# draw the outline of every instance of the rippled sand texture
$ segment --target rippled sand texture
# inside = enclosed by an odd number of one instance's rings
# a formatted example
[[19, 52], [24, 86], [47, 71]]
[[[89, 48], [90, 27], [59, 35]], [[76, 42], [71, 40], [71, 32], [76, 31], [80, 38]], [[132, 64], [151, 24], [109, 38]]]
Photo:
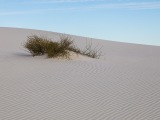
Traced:
[[[103, 56], [99, 59], [93, 59], [81, 56], [69, 61], [67, 60], [63, 60], [47, 59], [43, 57], [33, 57], [24, 49], [22, 45], [26, 40], [27, 36], [33, 34], [42, 34], [51, 38], [56, 38], [58, 34], [56, 33], [35, 30], [8, 28], [0, 28], [0, 120], [160, 120], [160, 47], [121, 43], [92, 39], [93, 46], [99, 44], [100, 48], [102, 45], [102, 52]], [[83, 37], [73, 36], [77, 45], [82, 48], [84, 47], [86, 42], [92, 40]]]

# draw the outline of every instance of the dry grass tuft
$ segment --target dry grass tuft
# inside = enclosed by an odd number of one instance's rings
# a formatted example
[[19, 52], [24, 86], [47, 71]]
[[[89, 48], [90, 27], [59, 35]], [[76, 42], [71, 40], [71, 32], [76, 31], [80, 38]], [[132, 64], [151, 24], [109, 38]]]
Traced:
[[29, 36], [26, 43], [24, 45], [25, 48], [34, 56], [46, 54], [48, 55], [48, 58], [60, 57], [64, 57], [69, 59], [70, 53], [69, 55], [69, 51], [72, 51], [78, 54], [85, 55], [92, 58], [99, 58], [101, 55], [100, 49], [98, 50], [96, 50], [97, 46], [93, 49], [92, 48], [92, 42], [89, 43], [91, 44], [86, 44], [86, 48], [85, 50], [81, 50], [73, 44], [73, 40], [68, 36], [61, 36], [60, 38], [60, 42], [54, 42], [51, 40], [45, 37], [40, 37], [36, 35], [32, 35], [34, 36]]

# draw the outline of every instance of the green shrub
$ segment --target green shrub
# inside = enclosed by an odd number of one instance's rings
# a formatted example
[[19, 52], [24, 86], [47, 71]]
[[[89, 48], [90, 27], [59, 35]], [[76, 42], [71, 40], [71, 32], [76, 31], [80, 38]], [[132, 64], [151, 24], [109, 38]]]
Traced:
[[38, 55], [42, 55], [45, 54], [45, 45], [46, 45], [48, 41], [45, 39], [41, 37], [39, 37], [35, 35], [31, 36], [30, 37], [29, 35], [28, 40], [24, 45], [24, 47], [28, 49], [30, 53], [34, 56]]
[[25, 48], [29, 50], [30, 53], [34, 56], [46, 54], [48, 55], [48, 58], [57, 57], [62, 57], [69, 58], [70, 54], [69, 55], [69, 51], [72, 51], [78, 54], [85, 55], [94, 58], [99, 58], [101, 54], [102, 53], [98, 51], [100, 50], [93, 49], [92, 51], [92, 44], [86, 45], [86, 49], [82, 51], [83, 50], [81, 50], [73, 44], [73, 40], [71, 40], [71, 38], [67, 36], [63, 36], [59, 38], [62, 39], [58, 42], [54, 42], [45, 37], [40, 37], [36, 35], [32, 35], [34, 36], [29, 36], [26, 43], [24, 45]]
[[46, 47], [46, 53], [48, 54], [48, 58], [57, 57], [62, 57], [69, 58], [69, 52], [60, 45], [60, 43], [56, 42], [50, 42]]
[[72, 39], [68, 36], [61, 36], [60, 39], [60, 43], [61, 49], [69, 50], [70, 47], [73, 46], [73, 40], [70, 40]]

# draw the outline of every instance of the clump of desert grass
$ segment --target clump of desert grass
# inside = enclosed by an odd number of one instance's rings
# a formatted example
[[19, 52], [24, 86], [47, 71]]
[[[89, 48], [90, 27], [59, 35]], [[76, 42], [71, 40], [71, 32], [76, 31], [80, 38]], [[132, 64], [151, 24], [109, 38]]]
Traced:
[[60, 57], [69, 59], [70, 57], [70, 51], [93, 58], [99, 58], [101, 55], [100, 48], [99, 50], [93, 49], [92, 48], [92, 44], [86, 44], [86, 48], [85, 50], [81, 50], [76, 46], [75, 46], [71, 37], [67, 36], [64, 35], [60, 37], [60, 41], [58, 42], [54, 42], [46, 37], [42, 36], [32, 35], [33, 36], [28, 36], [27, 41], [24, 45], [24, 46], [32, 55], [33, 56], [37, 56], [47, 54], [48, 58], [53, 58]]

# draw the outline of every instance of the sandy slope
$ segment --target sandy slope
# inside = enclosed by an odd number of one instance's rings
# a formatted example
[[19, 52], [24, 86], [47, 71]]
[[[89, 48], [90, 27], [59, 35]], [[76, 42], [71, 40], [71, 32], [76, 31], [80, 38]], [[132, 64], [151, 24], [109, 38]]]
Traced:
[[[57, 33], [48, 32], [33, 30], [7, 28], [0, 28], [0, 120], [160, 120], [160, 47], [130, 44], [98, 40], [92, 39], [93, 46], [99, 44], [99, 46], [103, 46], [102, 51], [104, 55], [99, 60], [80, 57], [71, 61], [61, 60], [46, 59], [42, 57], [32, 57], [29, 53], [25, 51], [22, 45], [26, 40], [26, 36], [33, 34], [42, 34], [52, 38], [57, 37]], [[86, 42], [87, 38], [73, 36], [77, 45], [83, 48]]]

